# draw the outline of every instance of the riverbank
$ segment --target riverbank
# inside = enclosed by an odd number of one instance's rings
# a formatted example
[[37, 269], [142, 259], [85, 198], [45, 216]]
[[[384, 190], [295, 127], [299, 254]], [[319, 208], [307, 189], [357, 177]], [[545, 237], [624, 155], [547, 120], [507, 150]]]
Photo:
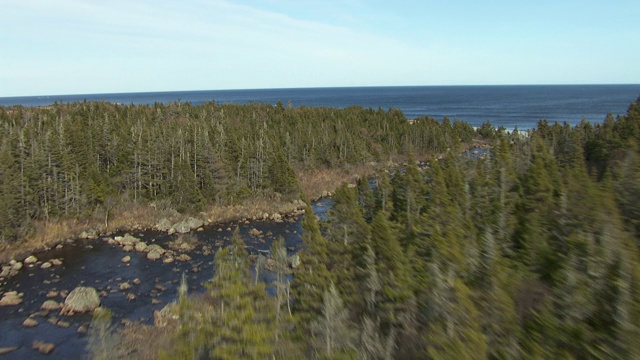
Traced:
[[[20, 261], [33, 253], [50, 249], [62, 242], [72, 239], [91, 238], [117, 231], [140, 231], [157, 228], [157, 224], [162, 220], [168, 218], [176, 221], [180, 218], [186, 219], [189, 214], [179, 214], [170, 207], [160, 203], [141, 203], [128, 202], [114, 205], [105, 216], [105, 209], [95, 211], [93, 215], [85, 219], [61, 219], [45, 221], [36, 221], [34, 233], [17, 243], [6, 244], [0, 247], [0, 263], [4, 264], [12, 260]], [[224, 223], [248, 219], [262, 219], [265, 213], [270, 214], [290, 215], [302, 208], [301, 203], [278, 200], [277, 198], [257, 198], [245, 200], [242, 204], [209, 206], [203, 213], [191, 214], [206, 224]], [[371, 175], [381, 167], [377, 164], [368, 164], [363, 166], [344, 169], [325, 169], [297, 172], [298, 179], [302, 193], [311, 201], [329, 195], [343, 182], [354, 182], [358, 177]]]
[[[71, 219], [39, 220], [35, 222], [35, 231], [23, 240], [15, 243], [0, 244], [0, 264], [5, 264], [12, 260], [20, 261], [35, 252], [51, 249], [63, 241], [67, 242], [84, 237], [92, 237], [117, 231], [139, 231], [157, 228], [158, 222], [163, 219], [181, 217], [185, 220], [190, 214], [178, 214], [169, 206], [162, 203], [135, 203], [130, 201], [112, 206], [105, 215], [105, 209], [99, 209], [91, 216], [85, 219]], [[301, 192], [310, 201], [331, 195], [334, 190], [344, 182], [353, 183], [360, 177], [368, 177], [384, 169], [392, 168], [407, 161], [404, 156], [395, 156], [382, 163], [368, 163], [356, 167], [338, 168], [325, 168], [297, 171], [297, 177]], [[300, 204], [271, 198], [256, 198], [246, 200], [241, 204], [208, 206], [204, 212], [194, 215], [207, 224], [223, 223], [241, 220], [262, 218], [265, 213], [287, 215], [301, 209]], [[427, 162], [433, 159], [443, 158], [444, 154], [416, 154], [415, 159], [420, 162]], [[466, 151], [473, 147], [485, 148], [488, 144], [476, 139], [470, 144], [461, 144], [461, 151]], [[88, 232], [89, 236], [81, 236]]]

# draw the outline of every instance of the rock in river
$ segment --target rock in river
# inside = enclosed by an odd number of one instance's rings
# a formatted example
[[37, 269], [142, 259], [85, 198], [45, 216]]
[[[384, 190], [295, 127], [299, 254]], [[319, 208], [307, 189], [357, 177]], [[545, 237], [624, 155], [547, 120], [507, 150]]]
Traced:
[[36, 326], [39, 324], [38, 321], [30, 317], [25, 320], [24, 321], [22, 325], [26, 328], [31, 328]]
[[44, 310], [49, 310], [49, 311], [53, 310], [57, 310], [61, 308], [61, 304], [53, 300], [47, 300], [41, 305], [41, 309]]
[[5, 293], [0, 301], [0, 306], [8, 306], [21, 304], [23, 302], [22, 297], [23, 294], [21, 292], [20, 294], [15, 291], [12, 291]]
[[161, 231], [165, 232], [169, 230], [172, 226], [171, 222], [167, 218], [163, 218], [157, 223], [156, 228]]
[[205, 224], [202, 220], [191, 217], [186, 220], [177, 223], [172, 226], [172, 227], [176, 232], [181, 233], [187, 233], [198, 228], [203, 226]]
[[147, 259], [152, 260], [156, 260], [162, 257], [162, 256], [165, 252], [165, 250], [160, 246], [156, 244], [152, 244], [152, 245], [147, 246], [148, 253], [147, 254]]
[[126, 233], [123, 237], [117, 236], [114, 239], [117, 244], [124, 247], [131, 247], [132, 250], [136, 243], [140, 241], [141, 240], [133, 236], [128, 233]]
[[3, 347], [1, 348], [0, 349], [0, 355], [4, 355], [12, 352], [17, 350], [20, 347]]
[[124, 282], [119, 284], [119, 288], [122, 292], [123, 291], [127, 290], [131, 288], [131, 284], [130, 286], [129, 282]]
[[100, 300], [98, 294], [95, 288], [89, 287], [84, 287], [80, 286], [75, 288], [67, 297], [65, 301], [63, 311], [68, 314], [78, 312], [89, 312], [94, 310], [100, 306]]
[[135, 244], [135, 250], [139, 252], [143, 252], [147, 250], [148, 245], [144, 242], [141, 241]]
[[48, 354], [52, 352], [55, 348], [55, 345], [52, 343], [48, 343], [41, 341], [37, 341], [37, 340], [33, 342], [32, 347], [34, 349], [42, 353], [43, 354]]

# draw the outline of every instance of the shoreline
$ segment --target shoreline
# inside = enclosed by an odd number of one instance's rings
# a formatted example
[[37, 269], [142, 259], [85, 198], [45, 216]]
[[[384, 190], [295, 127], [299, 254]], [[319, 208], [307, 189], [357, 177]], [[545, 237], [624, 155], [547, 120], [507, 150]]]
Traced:
[[[34, 234], [22, 241], [2, 246], [0, 250], [0, 263], [2, 267], [22, 261], [30, 255], [49, 250], [64, 242], [76, 242], [107, 235], [119, 231], [125, 232], [130, 231], [159, 230], [158, 225], [161, 220], [169, 219], [173, 223], [184, 221], [192, 217], [201, 220], [205, 226], [245, 220], [263, 220], [276, 221], [272, 218], [263, 216], [267, 214], [278, 214], [283, 217], [301, 215], [304, 208], [304, 201], [312, 202], [331, 195], [343, 182], [354, 184], [357, 179], [364, 176], [370, 176], [382, 170], [392, 168], [406, 162], [406, 156], [399, 155], [382, 162], [365, 164], [355, 167], [335, 169], [318, 169], [296, 172], [303, 199], [290, 202], [265, 198], [248, 199], [241, 204], [225, 205], [209, 205], [205, 211], [198, 214], [180, 214], [171, 208], [159, 209], [155, 202], [142, 204], [126, 203], [109, 211], [120, 215], [108, 218], [108, 226], [104, 226], [105, 220], [102, 214], [99, 218], [94, 215], [82, 220], [76, 219], [67, 219], [48, 222], [43, 220], [36, 222]], [[415, 158], [419, 163], [442, 158], [444, 154], [416, 154]], [[486, 147], [486, 142], [475, 139], [469, 144], [461, 144], [460, 153], [475, 147]]]
[[[51, 221], [37, 221], [35, 227], [35, 233], [24, 240], [3, 246], [0, 250], [0, 267], [21, 262], [30, 255], [49, 250], [64, 242], [77, 242], [122, 231], [139, 231], [157, 229], [160, 220], [169, 219], [173, 224], [193, 217], [200, 220], [207, 226], [237, 221], [254, 220], [262, 220], [277, 221], [271, 215], [277, 214], [283, 217], [299, 215], [304, 208], [304, 202], [297, 200], [291, 202], [266, 198], [258, 198], [245, 201], [241, 204], [208, 206], [206, 210], [198, 214], [180, 214], [171, 209], [161, 209], [154, 203], [137, 204], [127, 203], [110, 211], [119, 215], [108, 217], [108, 226], [105, 226], [105, 219], [92, 216], [84, 220], [70, 219]], [[377, 170], [378, 166], [365, 165], [352, 169], [325, 169], [309, 171], [302, 171], [297, 174], [302, 192], [311, 202], [330, 195], [342, 182], [354, 182], [358, 177], [370, 175]], [[270, 215], [266, 220], [264, 214]]]

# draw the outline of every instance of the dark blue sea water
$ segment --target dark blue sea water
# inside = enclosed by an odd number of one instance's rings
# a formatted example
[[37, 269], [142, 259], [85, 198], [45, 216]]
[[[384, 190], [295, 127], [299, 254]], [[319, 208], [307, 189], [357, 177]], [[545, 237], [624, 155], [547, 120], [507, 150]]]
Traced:
[[640, 84], [628, 85], [541, 85], [463, 86], [373, 87], [270, 89], [162, 92], [73, 95], [0, 98], [0, 105], [44, 106], [56, 101], [65, 103], [79, 101], [105, 101], [126, 104], [148, 104], [179, 101], [197, 104], [213, 100], [219, 103], [243, 103], [254, 102], [275, 104], [279, 101], [286, 105], [291, 102], [294, 107], [305, 106], [316, 106], [344, 108], [352, 105], [385, 110], [396, 108], [402, 110], [409, 119], [427, 115], [440, 120], [445, 117], [467, 121], [476, 127], [488, 120], [494, 125], [511, 129], [517, 126], [521, 129], [533, 128], [540, 119], [576, 124], [584, 118], [591, 122], [602, 122], [608, 113], [615, 115], [626, 113], [628, 106], [640, 96]]

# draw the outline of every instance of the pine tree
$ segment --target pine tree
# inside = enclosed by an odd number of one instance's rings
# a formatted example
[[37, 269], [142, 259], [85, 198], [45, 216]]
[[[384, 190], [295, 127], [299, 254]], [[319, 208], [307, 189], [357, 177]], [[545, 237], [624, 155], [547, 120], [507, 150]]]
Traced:
[[381, 285], [381, 293], [378, 302], [379, 313], [382, 327], [386, 332], [393, 326], [397, 326], [397, 320], [403, 307], [411, 294], [410, 291], [411, 285], [409, 277], [409, 266], [407, 258], [404, 253], [397, 237], [397, 232], [393, 232], [385, 212], [379, 211], [375, 216], [371, 225], [372, 243], [377, 261], [377, 273], [379, 274]]
[[350, 328], [348, 311], [345, 306], [336, 287], [332, 282], [329, 288], [324, 294], [322, 312], [317, 320], [312, 323], [311, 328], [312, 331], [314, 352], [322, 358], [330, 359], [353, 358], [354, 334], [353, 329]]
[[428, 346], [427, 353], [432, 359], [488, 359], [488, 348], [485, 337], [481, 331], [478, 312], [471, 299], [471, 291], [457, 278], [448, 288], [448, 294], [445, 306], [446, 310], [433, 322], [429, 325], [426, 334]]
[[365, 306], [362, 297], [357, 295], [363, 291], [363, 287], [366, 280], [366, 259], [367, 248], [370, 244], [370, 229], [364, 218], [357, 201], [357, 194], [354, 188], [344, 184], [335, 191], [333, 198], [335, 207], [331, 210], [331, 219], [328, 225], [328, 237], [331, 241], [331, 248], [334, 255], [329, 269], [342, 281], [338, 284], [340, 290], [344, 295], [346, 304], [357, 313], [363, 310]]
[[237, 227], [232, 237], [232, 244], [230, 248], [222, 249], [217, 252], [215, 261], [216, 267], [214, 278], [209, 287], [209, 291], [215, 302], [214, 306], [215, 310], [213, 321], [214, 328], [218, 328], [218, 338], [211, 352], [212, 357], [224, 359], [259, 359], [268, 357], [274, 352], [273, 343], [274, 336], [272, 324], [274, 323], [272, 307], [269, 301], [263, 284], [253, 285], [250, 280], [248, 262], [244, 242]]
[[295, 172], [283, 154], [281, 149], [277, 149], [272, 157], [269, 167], [269, 183], [274, 192], [282, 194], [286, 200], [291, 200], [298, 199], [300, 195], [300, 190]]
[[297, 321], [297, 328], [304, 334], [308, 333], [308, 326], [313, 318], [321, 312], [324, 291], [334, 279], [334, 278], [327, 268], [327, 264], [329, 260], [329, 242], [321, 235], [319, 224], [311, 206], [307, 204], [305, 211], [305, 215], [302, 221], [302, 237], [305, 248], [300, 253], [301, 267], [296, 273], [291, 285], [293, 296], [295, 300], [292, 304], [292, 309]]

